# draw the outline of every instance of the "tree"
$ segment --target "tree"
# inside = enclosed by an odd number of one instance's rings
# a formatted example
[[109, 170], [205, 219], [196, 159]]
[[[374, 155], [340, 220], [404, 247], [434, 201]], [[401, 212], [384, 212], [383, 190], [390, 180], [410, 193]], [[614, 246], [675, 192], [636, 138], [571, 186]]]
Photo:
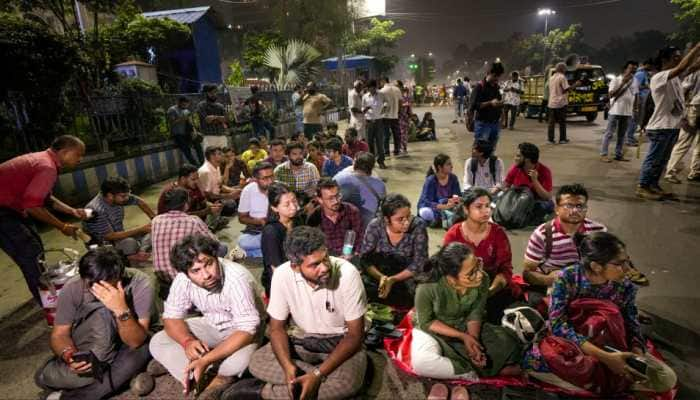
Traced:
[[387, 50], [395, 47], [398, 41], [405, 35], [405, 30], [398, 28], [393, 30], [394, 22], [390, 20], [386, 20], [382, 21], [372, 17], [369, 28], [358, 32], [348, 45], [348, 50], [354, 54], [362, 54], [372, 56], [376, 58], [378, 72], [382, 74], [390, 72], [394, 67], [398, 61], [398, 56], [387, 54]]
[[280, 46], [285, 43], [280, 32], [276, 30], [267, 30], [257, 33], [252, 32], [244, 34], [243, 43], [243, 52], [242, 56], [248, 69], [252, 72], [267, 76], [271, 75], [271, 71], [265, 67], [265, 54], [270, 47]]
[[277, 77], [274, 81], [279, 89], [288, 89], [307, 81], [318, 72], [315, 64], [321, 55], [317, 50], [307, 43], [297, 40], [291, 40], [284, 46], [272, 46], [267, 50], [265, 58], [265, 65], [278, 71]]
[[229, 74], [225, 81], [226, 85], [236, 87], [240, 87], [245, 85], [245, 79], [242, 67], [238, 59], [229, 65]]
[[657, 50], [669, 44], [669, 40], [666, 34], [662, 32], [654, 30], [647, 30], [649, 31], [636, 32], [629, 36], [617, 36], [610, 38], [608, 42], [594, 54], [593, 62], [600, 64], [607, 70], [613, 72], [617, 72], [627, 60], [636, 60], [641, 62], [654, 56]]
[[336, 55], [340, 53], [350, 37], [354, 13], [353, 9], [348, 7], [348, 1], [328, 0], [281, 0], [272, 2], [272, 12], [276, 27], [284, 38], [298, 39], [308, 43], [325, 55]]
[[692, 43], [700, 42], [700, 0], [671, 0], [671, 3], [677, 5], [679, 8], [679, 12], [675, 13], [674, 16], [680, 26], [676, 33], [673, 34], [673, 38]]

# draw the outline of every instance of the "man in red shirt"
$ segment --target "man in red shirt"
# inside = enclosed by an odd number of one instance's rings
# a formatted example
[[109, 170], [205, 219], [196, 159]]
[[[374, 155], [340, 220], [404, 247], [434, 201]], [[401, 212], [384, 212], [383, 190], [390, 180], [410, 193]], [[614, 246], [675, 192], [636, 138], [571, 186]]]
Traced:
[[88, 218], [84, 210], [70, 207], [53, 196], [51, 192], [58, 178], [60, 167], [72, 168], [78, 165], [85, 152], [85, 144], [75, 136], [65, 135], [56, 138], [47, 150], [19, 156], [0, 164], [0, 239], [0, 246], [21, 269], [30, 290], [36, 301], [41, 305], [39, 293], [39, 281], [41, 270], [38, 259], [43, 257], [43, 244], [30, 217], [52, 226], [61, 231], [64, 235], [76, 238], [79, 227], [73, 224], [65, 223], [52, 214], [46, 207], [50, 206], [55, 210], [80, 219]]
[[536, 199], [536, 213], [548, 214], [554, 212], [554, 204], [552, 200], [552, 190], [553, 186], [551, 170], [543, 164], [539, 162], [539, 150], [537, 146], [531, 143], [523, 142], [518, 145], [518, 150], [514, 158], [515, 163], [508, 172], [504, 181], [504, 191], [512, 187], [526, 187], [531, 190]]
[[345, 143], [342, 147], [342, 154], [346, 155], [354, 160], [356, 154], [362, 152], [368, 152], [369, 148], [368, 144], [364, 140], [358, 139], [358, 132], [356, 128], [348, 128], [345, 132]]

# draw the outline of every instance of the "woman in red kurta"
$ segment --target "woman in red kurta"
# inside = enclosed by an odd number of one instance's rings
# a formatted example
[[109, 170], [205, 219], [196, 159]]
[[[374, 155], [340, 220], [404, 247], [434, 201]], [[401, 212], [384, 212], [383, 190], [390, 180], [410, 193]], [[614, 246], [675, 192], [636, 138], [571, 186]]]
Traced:
[[520, 297], [520, 287], [512, 281], [512, 255], [509, 240], [503, 228], [495, 223], [490, 222], [491, 212], [491, 196], [489, 192], [482, 188], [475, 187], [467, 191], [462, 198], [464, 218], [462, 222], [454, 224], [448, 231], [443, 240], [443, 246], [453, 242], [457, 242], [465, 244], [473, 250], [475, 255], [483, 260], [484, 271], [489, 275], [491, 282], [487, 304], [487, 320], [492, 323], [499, 324], [503, 314], [503, 310]]

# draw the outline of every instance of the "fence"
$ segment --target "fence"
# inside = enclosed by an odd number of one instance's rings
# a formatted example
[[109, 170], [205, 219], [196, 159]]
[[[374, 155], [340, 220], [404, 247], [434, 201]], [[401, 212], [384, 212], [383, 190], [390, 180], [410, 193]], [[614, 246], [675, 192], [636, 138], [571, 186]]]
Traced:
[[[71, 102], [73, 113], [73, 126], [67, 128], [66, 132], [81, 137], [88, 146], [88, 153], [102, 153], [110, 151], [118, 155], [129, 155], [141, 152], [144, 145], [162, 144], [167, 142], [169, 137], [168, 127], [165, 115], [168, 108], [176, 104], [179, 97], [184, 96], [191, 100], [190, 106], [193, 110], [202, 99], [202, 95], [197, 93], [187, 94], [166, 94], [159, 96], [96, 96], [89, 99], [67, 99]], [[2, 129], [13, 134], [4, 136], [0, 153], [0, 161], [25, 152], [42, 150], [46, 145], [43, 140], [38, 140], [25, 128], [31, 121], [31, 116], [26, 113], [26, 102], [20, 97], [11, 97], [0, 104], [0, 116], [4, 122]], [[219, 100], [225, 107], [233, 135], [249, 133], [251, 129], [244, 102], [250, 95], [249, 88], [227, 88], [226, 92], [219, 94]], [[272, 87], [260, 89], [259, 96], [268, 107], [269, 111], [268, 116], [275, 125], [286, 123], [294, 120], [294, 107], [291, 101], [292, 91], [277, 91]], [[322, 87], [319, 91], [332, 99], [336, 108], [347, 108], [347, 99], [346, 90], [338, 87]]]

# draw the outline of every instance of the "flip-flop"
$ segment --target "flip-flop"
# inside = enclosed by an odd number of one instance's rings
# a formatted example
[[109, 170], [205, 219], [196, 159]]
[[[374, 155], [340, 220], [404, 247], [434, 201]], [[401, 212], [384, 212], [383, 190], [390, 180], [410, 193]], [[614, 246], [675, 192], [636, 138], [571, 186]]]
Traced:
[[427, 400], [447, 400], [449, 393], [447, 386], [441, 383], [437, 383], [432, 386], [427, 398]]

